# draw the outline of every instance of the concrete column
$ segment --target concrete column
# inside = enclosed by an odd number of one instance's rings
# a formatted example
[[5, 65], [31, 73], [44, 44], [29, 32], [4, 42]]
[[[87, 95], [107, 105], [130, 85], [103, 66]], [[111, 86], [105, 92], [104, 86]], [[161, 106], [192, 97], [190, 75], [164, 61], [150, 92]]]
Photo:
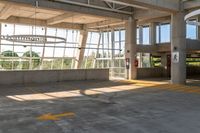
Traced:
[[[114, 77], [115, 76], [114, 73], [114, 69], [115, 65], [114, 67], [115, 55], [115, 50], [112, 50], [111, 53], [111, 69], [112, 67], [111, 72], [111, 76]], [[115, 32], [113, 28], [111, 31], [111, 45], [112, 43], [111, 48], [111, 49], [115, 49]]]
[[[143, 43], [143, 26], [139, 26], [139, 45], [142, 45]], [[143, 58], [142, 53], [139, 53], [139, 67], [142, 68], [143, 66]]]
[[81, 30], [80, 33], [79, 41], [79, 45], [80, 49], [79, 47], [76, 57], [75, 65], [75, 69], [80, 69], [83, 61], [85, 50], [86, 44], [87, 42], [88, 32], [85, 28], [84, 30]]
[[[198, 31], [197, 36], [198, 40], [200, 40], [200, 26], [197, 27], [198, 30], [197, 33]], [[198, 17], [198, 22], [200, 22], [200, 14]]]
[[139, 26], [139, 44], [143, 44], [143, 26]]
[[93, 68], [99, 68], [97, 65], [97, 59], [99, 56], [99, 47], [101, 42], [102, 36], [102, 32], [99, 32], [99, 37], [98, 41], [97, 48], [95, 55], [95, 59], [93, 63]]
[[[185, 13], [183, 12], [180, 12], [172, 14], [171, 18], [172, 30], [172, 38], [171, 50], [172, 54], [171, 65], [171, 83], [174, 84], [185, 84], [186, 82], [186, 23], [184, 20]], [[176, 56], [178, 57], [178, 61], [174, 61], [173, 58], [173, 53], [176, 52], [180, 55]]]
[[125, 25], [126, 30], [126, 34], [125, 49], [125, 57], [128, 58], [129, 58], [130, 62], [130, 67], [127, 71], [128, 75], [128, 79], [136, 79], [137, 77], [137, 68], [135, 67], [135, 63], [137, 51], [136, 50], [137, 46], [136, 41], [136, 28], [137, 30], [136, 24], [136, 20], [132, 17], [130, 17], [126, 22], [126, 27]]
[[164, 69], [163, 76], [166, 76], [164, 77], [168, 76], [168, 70], [169, 68], [167, 66], [167, 54], [163, 53], [165, 54], [161, 54], [161, 65]]
[[164, 54], [161, 54], [161, 66], [165, 68], [167, 67], [167, 56], [164, 52]]
[[150, 43], [151, 45], [155, 45], [156, 43], [156, 23], [151, 23], [150, 26]]

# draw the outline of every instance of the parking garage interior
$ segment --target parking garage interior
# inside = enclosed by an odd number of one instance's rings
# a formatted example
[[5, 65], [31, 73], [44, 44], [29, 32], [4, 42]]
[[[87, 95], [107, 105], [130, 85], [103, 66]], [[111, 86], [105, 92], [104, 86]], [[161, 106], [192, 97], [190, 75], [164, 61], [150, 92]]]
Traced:
[[199, 113], [200, 109], [198, 105], [200, 93], [200, 1], [196, 0], [75, 0], [0, 0], [0, 122], [0, 133], [123, 133], [181, 133], [186, 132], [199, 133], [200, 129], [199, 121], [200, 117]]

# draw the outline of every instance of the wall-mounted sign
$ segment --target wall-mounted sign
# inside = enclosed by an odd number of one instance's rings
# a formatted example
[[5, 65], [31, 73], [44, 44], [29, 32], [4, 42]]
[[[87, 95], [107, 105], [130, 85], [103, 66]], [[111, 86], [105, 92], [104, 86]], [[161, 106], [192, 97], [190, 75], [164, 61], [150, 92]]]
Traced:
[[50, 44], [65, 43], [66, 41], [66, 39], [61, 37], [50, 36], [40, 35], [6, 35], [8, 36], [1, 35], [1, 40], [12, 41], [10, 42], [26, 43], [42, 44]]
[[174, 63], [178, 63], [179, 61], [179, 52], [173, 52], [172, 55], [172, 62]]

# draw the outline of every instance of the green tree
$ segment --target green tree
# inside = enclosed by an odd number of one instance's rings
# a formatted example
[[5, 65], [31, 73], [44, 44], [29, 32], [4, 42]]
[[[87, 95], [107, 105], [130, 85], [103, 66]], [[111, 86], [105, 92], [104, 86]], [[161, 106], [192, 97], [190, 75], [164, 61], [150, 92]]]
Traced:
[[51, 69], [52, 62], [53, 62], [53, 67], [52, 65], [53, 68], [52, 69], [61, 69], [62, 67], [61, 68], [63, 62], [63, 69], [71, 69], [72, 59], [73, 58], [66, 58], [64, 59], [60, 59], [48, 60], [44, 60], [43, 63], [43, 69]]
[[[24, 57], [33, 57], [32, 62], [31, 60], [32, 64], [31, 62], [32, 68], [33, 69], [39, 66], [41, 61], [40, 58], [40, 57], [36, 52], [32, 51], [33, 52], [28, 51], [24, 53], [23, 56]], [[26, 60], [22, 62], [22, 69], [29, 69], [30, 67], [30, 60], [28, 59], [24, 59]]]
[[[18, 57], [19, 57], [17, 53], [9, 50], [7, 51], [2, 52], [1, 57], [2, 58], [4, 59], [1, 60], [0, 63], [1, 67], [7, 70], [16, 69], [19, 64], [19, 61], [16, 60], [11, 57]], [[11, 58], [5, 58], [3, 57], [9, 57]]]
[[70, 59], [66, 58], [64, 59], [54, 59], [54, 62], [53, 69], [61, 69], [62, 64], [63, 62], [63, 69], [70, 69], [71, 67], [72, 59], [68, 58]]
[[93, 68], [94, 58], [95, 60], [95, 54], [93, 51], [89, 56], [85, 56], [84, 59], [83, 63], [82, 64], [82, 68], [86, 68], [84, 67], [89, 68]]

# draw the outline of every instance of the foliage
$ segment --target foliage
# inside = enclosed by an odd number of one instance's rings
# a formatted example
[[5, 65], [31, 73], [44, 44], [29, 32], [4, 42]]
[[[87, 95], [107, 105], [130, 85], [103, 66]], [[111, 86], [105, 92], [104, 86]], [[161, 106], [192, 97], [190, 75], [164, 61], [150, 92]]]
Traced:
[[162, 66], [161, 65], [161, 57], [151, 57], [151, 66], [156, 67]]
[[[62, 65], [63, 65], [63, 69], [71, 69], [72, 59], [73, 58], [67, 58], [63, 59], [59, 59], [49, 60], [44, 60], [43, 63], [43, 69], [47, 70], [52, 68], [53, 69], [62, 69]], [[53, 65], [52, 67], [52, 63], [53, 61]]]
[[22, 69], [29, 69], [30, 67], [30, 63], [32, 68], [32, 69], [36, 68], [40, 65], [41, 61], [40, 62], [40, 57], [37, 53], [33, 51], [31, 52], [32, 51], [28, 51], [24, 53], [23, 56], [24, 57], [33, 57], [32, 62], [31, 60], [31, 64], [29, 59], [25, 59], [22, 63]]
[[82, 64], [82, 68], [93, 68], [93, 64], [95, 59], [95, 53], [93, 52], [92, 51], [91, 55], [87, 56], [85, 56]]
[[200, 66], [200, 58], [187, 58], [186, 61], [187, 66]]
[[7, 51], [2, 52], [1, 57], [2, 58], [0, 62], [1, 67], [7, 70], [16, 69], [19, 64], [19, 60], [18, 62], [17, 59], [13, 61], [12, 60], [14, 59], [7, 59], [3, 57], [19, 57], [18, 54], [12, 51], [9, 50]]

